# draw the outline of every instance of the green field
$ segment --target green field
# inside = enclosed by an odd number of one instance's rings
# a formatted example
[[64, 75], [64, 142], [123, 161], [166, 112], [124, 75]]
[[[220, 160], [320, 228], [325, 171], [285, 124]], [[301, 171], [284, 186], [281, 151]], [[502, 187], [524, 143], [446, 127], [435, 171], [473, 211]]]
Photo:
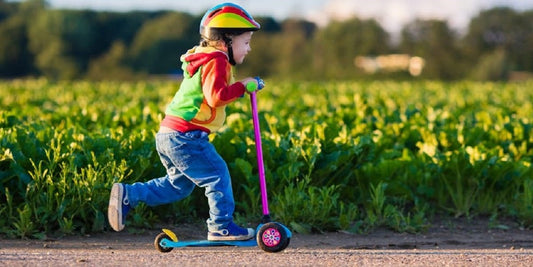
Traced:
[[[533, 228], [533, 82], [516, 83], [355, 81], [351, 82], [287, 82], [268, 80], [267, 86], [258, 96], [270, 207], [274, 219], [284, 223], [297, 232], [344, 230], [359, 233], [383, 227], [402, 232], [423, 232], [436, 218], [457, 217], [477, 218], [486, 216], [496, 226], [500, 220], [511, 220], [526, 228]], [[166, 104], [180, 85], [175, 81], [131, 82], [54, 82], [41, 80], [17, 80], [0, 82], [0, 236], [43, 238], [47, 235], [83, 234], [110, 230], [106, 218], [108, 194], [112, 183], [143, 181], [165, 174], [155, 150], [154, 138]], [[226, 127], [212, 137], [215, 145], [230, 167], [237, 204], [236, 219], [241, 222], [259, 223], [261, 209], [249, 99], [244, 97], [230, 106]], [[196, 189], [191, 197], [178, 203], [156, 207], [140, 206], [127, 218], [130, 229], [153, 227], [155, 223], [172, 224], [206, 219], [207, 205], [201, 189]]]

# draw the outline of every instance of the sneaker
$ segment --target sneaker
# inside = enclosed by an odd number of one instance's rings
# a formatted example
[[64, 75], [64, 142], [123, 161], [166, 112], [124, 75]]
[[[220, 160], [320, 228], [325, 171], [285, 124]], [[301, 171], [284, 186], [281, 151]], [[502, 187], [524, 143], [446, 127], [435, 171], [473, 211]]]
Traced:
[[119, 183], [114, 183], [111, 190], [109, 202], [108, 207], [108, 220], [111, 227], [116, 231], [120, 231], [124, 229], [126, 216], [130, 209], [129, 201], [127, 197], [125, 188], [123, 184]]
[[247, 240], [252, 239], [255, 235], [255, 230], [251, 228], [243, 228], [239, 226], [232, 222], [231, 221], [227, 228], [219, 231], [208, 232], [208, 237], [206, 238], [210, 241], [226, 241]]

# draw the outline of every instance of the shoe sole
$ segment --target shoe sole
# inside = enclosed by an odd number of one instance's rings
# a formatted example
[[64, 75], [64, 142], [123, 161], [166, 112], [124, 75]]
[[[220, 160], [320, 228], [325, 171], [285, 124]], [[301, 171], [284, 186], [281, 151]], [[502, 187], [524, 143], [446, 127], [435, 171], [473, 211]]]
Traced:
[[208, 234], [207, 240], [210, 241], [244, 241], [252, 239], [255, 235], [255, 230], [254, 232], [253, 228], [251, 232], [249, 228], [248, 233], [248, 235], [246, 236], [212, 236]]
[[112, 187], [110, 195], [109, 203], [108, 208], [108, 219], [109, 223], [113, 230], [120, 231], [124, 229], [124, 224], [122, 221], [122, 208], [121, 208], [123, 192], [123, 187], [121, 184], [115, 183]]

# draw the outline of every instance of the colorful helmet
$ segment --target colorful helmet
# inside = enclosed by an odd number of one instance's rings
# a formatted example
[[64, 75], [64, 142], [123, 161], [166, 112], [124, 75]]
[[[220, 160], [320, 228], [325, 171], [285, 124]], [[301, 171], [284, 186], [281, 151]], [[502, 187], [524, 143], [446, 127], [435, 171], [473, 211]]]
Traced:
[[213, 7], [206, 12], [201, 21], [200, 26], [200, 35], [210, 38], [212, 29], [219, 30], [225, 30], [228, 32], [236, 32], [255, 31], [260, 29], [260, 24], [254, 20], [250, 14], [241, 7], [232, 3], [224, 3]]

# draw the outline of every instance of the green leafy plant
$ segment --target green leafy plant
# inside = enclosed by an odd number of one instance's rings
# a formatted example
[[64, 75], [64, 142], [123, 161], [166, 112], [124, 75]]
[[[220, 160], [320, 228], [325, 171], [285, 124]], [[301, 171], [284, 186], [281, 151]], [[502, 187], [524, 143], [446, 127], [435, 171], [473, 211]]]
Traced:
[[[258, 100], [265, 168], [271, 213], [274, 219], [286, 224], [296, 232], [316, 232], [340, 229], [357, 233], [385, 227], [401, 232], [420, 232], [427, 228], [431, 218], [490, 216], [493, 220], [512, 219], [524, 227], [533, 228], [532, 196], [533, 158], [532, 142], [533, 82], [499, 83], [417, 81], [413, 82], [374, 81], [286, 82], [273, 81], [259, 95]], [[110, 230], [105, 217], [111, 185], [115, 182], [134, 183], [166, 175], [154, 147], [154, 138], [165, 107], [177, 88], [175, 81], [124, 82], [50, 81], [45, 79], [0, 81], [0, 233], [9, 237], [38, 238], [48, 235], [82, 234]], [[236, 220], [258, 223], [261, 207], [253, 131], [249, 101], [244, 97], [228, 106], [227, 125], [210, 138], [227, 163], [231, 174], [236, 204]], [[203, 221], [208, 215], [203, 192], [195, 190], [190, 198], [174, 204], [157, 207], [140, 206], [128, 216], [128, 224], [136, 229], [153, 228], [156, 222], [177, 223], [184, 221]]]

